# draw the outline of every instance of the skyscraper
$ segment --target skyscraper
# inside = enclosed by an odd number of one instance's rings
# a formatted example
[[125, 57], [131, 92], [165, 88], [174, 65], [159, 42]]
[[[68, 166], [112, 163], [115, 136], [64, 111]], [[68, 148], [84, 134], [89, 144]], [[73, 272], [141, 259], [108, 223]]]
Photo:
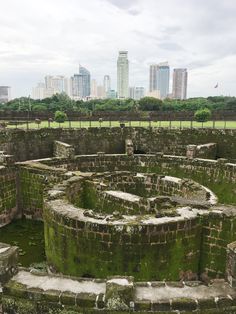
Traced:
[[129, 98], [136, 100], [138, 100], [144, 97], [145, 95], [145, 88], [143, 87], [130, 87], [129, 90]]
[[158, 64], [157, 77], [157, 90], [161, 91], [160, 92], [160, 98], [162, 99], [166, 98], [169, 93], [169, 82], [170, 70], [169, 66], [167, 62], [163, 63]]
[[186, 99], [187, 95], [187, 83], [188, 73], [186, 68], [177, 68], [179, 69], [174, 69], [173, 74], [173, 80], [172, 97], [175, 99]]
[[111, 80], [109, 75], [105, 75], [104, 78], [103, 83], [105, 95], [106, 98], [107, 96], [107, 95], [111, 88]]
[[[54, 95], [55, 94], [65, 93], [69, 96], [71, 97], [72, 93], [71, 83], [71, 79], [61, 75], [55, 76], [47, 75], [45, 78], [45, 88], [44, 97], [50, 97]], [[37, 85], [35, 92], [35, 94], [37, 94], [37, 90], [38, 86]], [[42, 88], [42, 86], [39, 87]]]
[[74, 74], [73, 79], [73, 96], [81, 98], [85, 98], [89, 96], [90, 96], [90, 72], [84, 67], [80, 66], [79, 69], [79, 74]]
[[38, 83], [37, 86], [32, 89], [32, 97], [33, 99], [37, 99], [41, 100], [45, 98], [45, 84], [43, 83]]
[[11, 101], [11, 87], [7, 86], [0, 86], [0, 103], [5, 103], [9, 101], [10, 99]]
[[152, 93], [159, 90], [160, 98], [165, 99], [169, 93], [169, 73], [170, 71], [169, 66], [167, 62], [163, 63], [150, 65], [149, 76], [149, 93]]
[[157, 77], [158, 65], [156, 64], [152, 64], [151, 66], [150, 64], [149, 75], [149, 91], [150, 93], [157, 90]]
[[133, 86], [134, 87], [129, 87], [129, 98], [134, 99], [135, 95], [135, 87]]
[[128, 52], [126, 51], [120, 51], [119, 54], [117, 62], [117, 90], [118, 98], [128, 98], [129, 94], [129, 62], [127, 56], [128, 56]]
[[139, 100], [145, 96], [145, 88], [143, 87], [136, 87], [135, 89], [135, 93], [134, 98], [135, 100]]
[[97, 96], [97, 81], [94, 79], [92, 79], [91, 82], [91, 96], [92, 98], [96, 98]]

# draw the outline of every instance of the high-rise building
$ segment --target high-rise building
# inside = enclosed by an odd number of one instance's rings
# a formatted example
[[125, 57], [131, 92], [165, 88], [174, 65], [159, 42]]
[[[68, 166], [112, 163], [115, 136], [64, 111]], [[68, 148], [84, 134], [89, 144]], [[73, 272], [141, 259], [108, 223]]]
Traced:
[[116, 99], [117, 98], [117, 94], [115, 90], [110, 89], [110, 90], [107, 94], [107, 98], [112, 99]]
[[80, 98], [82, 98], [82, 99], [90, 96], [90, 72], [84, 67], [80, 66], [79, 69], [79, 74], [74, 74], [73, 79], [73, 96]]
[[131, 98], [135, 100], [138, 100], [144, 97], [145, 95], [145, 88], [143, 87], [130, 87], [129, 90], [129, 98]]
[[144, 97], [145, 95], [145, 88], [143, 87], [137, 87], [135, 88], [134, 99], [137, 100], [138, 100]]
[[148, 97], [152, 97], [155, 98], [160, 99], [160, 91], [158, 90], [153, 90], [152, 92], [148, 92], [147, 95]]
[[106, 98], [107, 96], [107, 95], [111, 88], [111, 80], [109, 75], [105, 75], [104, 78], [103, 83], [105, 95]]
[[102, 85], [98, 85], [97, 88], [97, 98], [101, 99], [106, 98], [105, 89], [104, 91], [104, 86]]
[[120, 51], [119, 54], [117, 62], [117, 92], [118, 98], [128, 98], [129, 94], [129, 69], [128, 52], [126, 51]]
[[68, 78], [64, 76], [54, 76], [48, 75], [46, 76], [45, 77], [45, 83], [38, 83], [37, 86], [32, 89], [32, 95], [33, 99], [41, 99], [51, 97], [56, 94], [66, 93], [70, 98], [72, 95], [72, 82], [71, 78]]
[[167, 62], [163, 63], [150, 65], [149, 76], [149, 91], [150, 93], [154, 92], [158, 90], [160, 94], [160, 98], [162, 99], [166, 98], [169, 93], [169, 81], [170, 71], [169, 66]]
[[135, 95], [135, 87], [129, 87], [129, 98], [134, 99]]
[[32, 97], [33, 99], [37, 99], [41, 100], [45, 98], [45, 84], [43, 83], [38, 83], [37, 86], [32, 89]]
[[162, 99], [166, 98], [169, 93], [169, 86], [170, 70], [169, 66], [167, 62], [163, 63], [158, 64], [157, 79], [157, 90], [161, 91], [160, 92], [160, 98]]
[[72, 93], [72, 88], [71, 79], [64, 76], [59, 76], [61, 75], [55, 76], [51, 76], [49, 75], [45, 77], [45, 97], [50, 97], [58, 93], [58, 94], [65, 93], [69, 96], [71, 97]]
[[149, 75], [149, 92], [152, 92], [157, 90], [157, 77], [158, 65], [156, 64], [152, 64], [151, 66], [150, 64]]
[[73, 94], [72, 78], [71, 77], [69, 78], [64, 78], [64, 92], [71, 98]]
[[7, 86], [0, 86], [0, 104], [2, 103], [6, 103], [11, 100], [11, 87]]
[[187, 95], [187, 83], [188, 73], [186, 68], [178, 68], [173, 70], [173, 83], [172, 94], [172, 98], [177, 99], [186, 99]]
[[97, 98], [97, 81], [94, 79], [92, 79], [91, 82], [91, 97], [93, 98]]

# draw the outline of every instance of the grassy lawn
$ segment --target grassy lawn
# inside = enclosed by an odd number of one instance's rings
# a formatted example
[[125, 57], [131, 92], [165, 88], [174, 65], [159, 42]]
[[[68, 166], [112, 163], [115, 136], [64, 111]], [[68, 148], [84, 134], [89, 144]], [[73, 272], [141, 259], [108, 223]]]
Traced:
[[[68, 121], [60, 124], [55, 122], [51, 122], [50, 125], [51, 128], [56, 128], [60, 127], [65, 128], [70, 128], [68, 127], [77, 128], [100, 127], [99, 121], [91, 121], [91, 123], [88, 121], [74, 121], [70, 123]], [[171, 123], [168, 121], [163, 121], [153, 122], [152, 120], [151, 125], [152, 127], [156, 127], [187, 128], [191, 128], [191, 121], [171, 121]], [[215, 128], [236, 128], [236, 121], [215, 121]], [[133, 121], [124, 123], [126, 126], [139, 127], [137, 126], [143, 127], [147, 127], [150, 125], [148, 121]], [[48, 121], [43, 121], [38, 125], [34, 122], [29, 123], [29, 128], [33, 129], [49, 127]], [[119, 127], [120, 125], [119, 121], [104, 121], [101, 123], [101, 127]], [[203, 124], [204, 128], [208, 127], [212, 128], [214, 125], [213, 121], [209, 121]], [[202, 123], [196, 122], [195, 121], [192, 123], [192, 127], [197, 128], [202, 128]], [[25, 129], [28, 126], [25, 124], [18, 124], [17, 128]], [[7, 128], [16, 128], [17, 125], [8, 125]]]

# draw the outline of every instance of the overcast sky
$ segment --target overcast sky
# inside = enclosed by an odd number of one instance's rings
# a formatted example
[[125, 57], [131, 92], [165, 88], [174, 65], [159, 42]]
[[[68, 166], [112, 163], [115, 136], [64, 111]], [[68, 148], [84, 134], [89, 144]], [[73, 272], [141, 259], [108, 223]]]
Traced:
[[[111, 75], [112, 87], [116, 89], [116, 62], [119, 50], [128, 50], [130, 65], [130, 86], [141, 86], [148, 87], [149, 64], [169, 61], [171, 71], [176, 67], [187, 67], [189, 72], [188, 97], [215, 95], [223, 94], [236, 96], [236, 0], [62, 0], [10, 0], [6, 1], [2, 0], [0, 14], [0, 85], [11, 85], [13, 97], [31, 94], [32, 88], [48, 74], [70, 76], [77, 72], [79, 63], [89, 69], [93, 78], [100, 84], [105, 73]], [[218, 81], [219, 89], [213, 89]]]

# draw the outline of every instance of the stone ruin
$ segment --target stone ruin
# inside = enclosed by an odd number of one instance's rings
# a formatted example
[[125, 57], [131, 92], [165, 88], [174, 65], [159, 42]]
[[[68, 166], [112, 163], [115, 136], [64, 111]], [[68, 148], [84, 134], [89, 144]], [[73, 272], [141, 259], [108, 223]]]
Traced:
[[[9, 138], [9, 147], [2, 153], [0, 171], [1, 183], [0, 221], [1, 227], [8, 225], [15, 219], [43, 220], [44, 224], [46, 266], [43, 270], [35, 266], [23, 267], [18, 263], [20, 247], [0, 242], [0, 272], [2, 313], [10, 314], [39, 313], [71, 314], [80, 313], [166, 313], [236, 313], [236, 276], [235, 272], [236, 258], [236, 166], [233, 153], [229, 161], [221, 154], [218, 142], [212, 142], [183, 145], [180, 137], [174, 150], [182, 152], [182, 155], [167, 154], [151, 145], [148, 149], [144, 134], [138, 133], [151, 131], [132, 129], [126, 138], [126, 127], [121, 133], [121, 141], [117, 147], [122, 148], [123, 152], [107, 152], [113, 144], [104, 138], [99, 139], [98, 134], [102, 129], [86, 133], [90, 140], [101, 141], [97, 153], [88, 151], [87, 142], [76, 144], [84, 135], [72, 137], [71, 129], [68, 142], [63, 142], [61, 137], [51, 141], [50, 154], [36, 159], [22, 160], [23, 154], [12, 156], [14, 146]], [[38, 142], [37, 151], [31, 151], [30, 155], [39, 154], [51, 134], [48, 129]], [[27, 136], [28, 141], [42, 131], [28, 131]], [[145, 154], [135, 154], [136, 150], [148, 152]]]

